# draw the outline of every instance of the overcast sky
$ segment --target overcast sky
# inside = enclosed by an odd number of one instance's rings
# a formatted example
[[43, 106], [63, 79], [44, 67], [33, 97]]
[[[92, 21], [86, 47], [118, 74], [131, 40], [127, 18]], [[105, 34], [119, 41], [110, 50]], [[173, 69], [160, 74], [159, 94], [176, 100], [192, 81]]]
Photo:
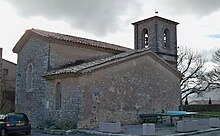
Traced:
[[178, 46], [187, 46], [200, 51], [205, 55], [210, 57], [213, 51], [220, 47], [220, 0], [0, 0], [0, 45], [3, 49], [3, 58], [16, 63], [17, 59], [17, 55], [11, 51], [16, 43], [27, 29], [35, 28], [45, 30], [72, 35], [87, 38], [108, 42], [128, 47], [132, 49], [134, 45], [133, 30], [131, 23], [140, 20], [155, 16], [155, 8], [159, 13], [157, 15], [180, 23], [177, 30], [178, 40]]

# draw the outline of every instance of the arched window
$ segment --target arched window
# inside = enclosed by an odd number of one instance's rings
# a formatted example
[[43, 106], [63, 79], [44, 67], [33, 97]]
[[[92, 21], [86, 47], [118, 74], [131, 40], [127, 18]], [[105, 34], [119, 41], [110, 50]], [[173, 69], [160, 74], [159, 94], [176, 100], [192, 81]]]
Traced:
[[146, 29], [144, 29], [142, 33], [143, 41], [142, 39], [143, 43], [143, 47], [145, 48], [148, 47], [149, 43], [148, 30]]
[[31, 62], [29, 65], [28, 63], [28, 66], [26, 74], [26, 91], [31, 91], [33, 86], [33, 66]]
[[164, 31], [163, 39], [164, 45], [165, 48], [169, 47], [170, 38], [170, 34], [168, 29], [166, 28]]
[[56, 85], [55, 96], [55, 109], [58, 110], [61, 108], [61, 84], [59, 81]]

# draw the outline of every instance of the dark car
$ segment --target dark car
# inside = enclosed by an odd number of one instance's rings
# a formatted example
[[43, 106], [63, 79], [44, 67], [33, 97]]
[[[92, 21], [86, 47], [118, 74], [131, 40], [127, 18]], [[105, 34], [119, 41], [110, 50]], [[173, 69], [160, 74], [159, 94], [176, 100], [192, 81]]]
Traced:
[[9, 113], [7, 114], [2, 116], [2, 119], [0, 121], [0, 125], [1, 135], [4, 136], [8, 136], [9, 133], [14, 133], [23, 132], [27, 135], [30, 135], [31, 133], [31, 124], [27, 116], [23, 113]]

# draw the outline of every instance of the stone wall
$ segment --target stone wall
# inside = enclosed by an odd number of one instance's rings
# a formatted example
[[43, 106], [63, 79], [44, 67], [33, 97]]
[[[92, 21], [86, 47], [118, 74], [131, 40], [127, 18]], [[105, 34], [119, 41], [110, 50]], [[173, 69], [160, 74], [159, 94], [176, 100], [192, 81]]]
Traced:
[[4, 96], [3, 94], [4, 100], [4, 106], [2, 108], [2, 113], [4, 113], [13, 112], [14, 110], [14, 104], [15, 88], [16, 82], [15, 84], [16, 78], [16, 64], [13, 63], [5, 60], [3, 58], [2, 62], [3, 76], [3, 82], [2, 80], [3, 86], [2, 85], [3, 89]]
[[[113, 55], [112, 53], [108, 53], [96, 50], [93, 48], [94, 49], [81, 48], [80, 45], [79, 44], [75, 44], [75, 46], [62, 45], [51, 43], [50, 46], [50, 66], [52, 69], [55, 68], [59, 68], [59, 67], [64, 65], [73, 63], [77, 60], [81, 60], [90, 61], [96, 59], [105, 58]], [[81, 46], [85, 46], [86, 45], [81, 45]]]
[[[140, 49], [144, 48], [143, 41], [144, 36], [143, 35], [143, 30], [146, 29], [148, 30], [148, 40], [149, 44], [148, 45], [152, 51], [156, 53], [163, 59], [169, 61], [167, 62], [172, 64], [176, 69], [177, 65], [176, 63], [177, 61], [177, 37], [176, 24], [170, 23], [166, 21], [162, 21], [158, 19], [154, 19], [149, 21], [144, 22], [144, 21], [140, 23], [134, 24], [135, 30], [134, 29], [135, 35], [134, 33], [135, 45], [135, 49]], [[169, 30], [169, 46], [165, 47], [164, 44], [164, 30], [167, 29]]]
[[[77, 78], [71, 78], [51, 80], [48, 81], [48, 97], [47, 99], [49, 103], [48, 107], [49, 111], [48, 112], [49, 114], [45, 116], [46, 120], [44, 120], [51, 123], [48, 123], [57, 128], [73, 128], [77, 127], [77, 121], [79, 121], [80, 111], [78, 110], [82, 109], [80, 105], [80, 100], [82, 93], [79, 89], [79, 78], [75, 77]], [[55, 100], [56, 102], [55, 95], [56, 85], [59, 81], [61, 84], [62, 91], [61, 102], [61, 108], [57, 110], [56, 108], [55, 110]]]
[[[110, 53], [106, 53], [92, 49], [79, 48], [80, 45], [77, 45], [77, 47], [73, 47], [65, 45], [61, 45], [52, 43], [48, 43], [36, 37], [31, 37], [26, 43], [21, 50], [18, 55], [18, 63], [16, 73], [17, 78], [16, 79], [16, 93], [15, 104], [16, 112], [23, 112], [27, 114], [30, 118], [33, 123], [32, 126], [46, 125], [51, 123], [54, 124], [53, 117], [60, 118], [60, 111], [54, 110], [53, 105], [50, 104], [54, 102], [54, 87], [42, 77], [47, 71], [54, 68], [58, 68], [64, 64], [68, 64], [76, 60], [81, 59], [92, 59], [110, 56], [114, 54]], [[32, 75], [33, 85], [31, 89], [27, 91], [27, 72], [29, 63], [33, 66], [33, 70]], [[71, 105], [67, 105], [68, 112], [65, 110], [62, 111], [63, 115], [68, 114], [74, 112], [74, 108], [72, 104], [74, 100], [70, 101], [72, 102], [67, 101], [67, 103], [71, 103]], [[70, 107], [73, 107], [72, 111]], [[52, 113], [48, 110], [53, 111]]]
[[201, 112], [220, 112], [220, 104], [196, 104], [194, 105], [182, 105], [182, 109], [186, 111]]
[[0, 108], [1, 106], [0, 112], [2, 113], [6, 113], [14, 111], [14, 100], [15, 84], [15, 79], [16, 73], [15, 75], [16, 69], [16, 64], [13, 63], [3, 59], [2, 56], [2, 48], [0, 48], [0, 91], [1, 89], [0, 96]]
[[9, 85], [11, 80], [12, 81], [11, 86], [13, 86], [13, 88], [15, 88], [15, 84], [16, 72], [16, 64], [13, 63], [5, 60], [3, 58], [2, 62], [2, 66], [3, 70], [6, 69], [8, 70], [7, 76], [6, 74], [4, 78], [5, 81], [9, 81]]
[[[177, 38], [176, 25], [161, 21], [156, 20], [152, 20], [152, 21], [145, 22], [138, 24], [139, 25], [135, 27], [136, 31], [135, 38], [135, 48], [138, 49], [142, 49], [143, 47], [143, 36], [142, 38], [143, 33], [143, 29], [148, 29], [149, 42], [149, 46], [150, 46], [152, 51], [157, 52], [162, 52], [176, 55], [177, 43]], [[163, 42], [164, 44], [164, 38], [163, 40], [164, 34], [163, 36], [165, 27], [166, 28], [170, 31], [170, 49], [164, 48]]]
[[[163, 110], [168, 110], [177, 109], [179, 102], [179, 78], [170, 71], [148, 55], [117, 64], [100, 70], [77, 77], [57, 79], [55, 80], [46, 80], [41, 76], [49, 70], [49, 65], [56, 67], [69, 61], [75, 60], [74, 55], [80, 55], [86, 53], [85, 57], [105, 57], [111, 55], [110, 53], [105, 53], [92, 50], [72, 48], [75, 50], [72, 50], [68, 47], [61, 45], [52, 44], [35, 37], [30, 37], [26, 44], [18, 54], [18, 62], [16, 76], [16, 100], [15, 104], [16, 108], [16, 112], [23, 112], [27, 114], [31, 120], [33, 127], [40, 126], [55, 126], [59, 128], [70, 127], [70, 128], [77, 127], [96, 127], [98, 122], [107, 120], [112, 121], [120, 120], [124, 124], [135, 123], [139, 121], [138, 115], [142, 113], [147, 113], [160, 112]], [[61, 84], [62, 93], [61, 96], [61, 109], [55, 109], [55, 95], [56, 85], [60, 82]], [[33, 83], [31, 90], [26, 90], [27, 76], [27, 71], [29, 63], [33, 65], [32, 77]]]
[[158, 50], [157, 45], [156, 47], [157, 42], [156, 40], [157, 32], [155, 26], [156, 28], [156, 20], [151, 20], [153, 21], [148, 21], [147, 23], [143, 22], [144, 23], [136, 24], [134, 25], [135, 29], [134, 31], [135, 35], [134, 33], [135, 45], [134, 43], [135, 49], [142, 49], [143, 47], [143, 30], [146, 29], [148, 30], [148, 39], [149, 43], [148, 43], [152, 50], [154, 51]]
[[[59, 79], [62, 86], [62, 104], [61, 108], [58, 112], [54, 110], [54, 95], [50, 95], [50, 105], [51, 113], [56, 113], [56, 116], [63, 116], [61, 123], [66, 120], [73, 123], [78, 122], [76, 125], [80, 128], [85, 127], [96, 127], [99, 121], [120, 121], [124, 124], [131, 124], [139, 122], [138, 115], [142, 113], [151, 113], [160, 112], [163, 110], [176, 110], [178, 109], [180, 94], [179, 89], [179, 78], [149, 56], [145, 56], [103, 69], [78, 77]], [[50, 86], [55, 86], [58, 80], [50, 80]], [[54, 89], [50, 89], [52, 94]]]
[[[48, 69], [48, 59], [49, 47], [48, 43], [45, 42], [38, 38], [32, 37], [26, 42], [26, 44], [19, 53], [18, 56], [18, 62], [16, 74], [16, 93], [15, 104], [16, 112], [22, 112], [26, 113], [29, 117], [32, 123], [33, 128], [34, 127], [42, 121], [40, 120], [44, 120], [44, 114], [48, 113], [45, 107], [46, 102], [45, 104], [47, 94], [46, 87], [47, 82], [46, 81], [42, 76]], [[28, 64], [32, 64], [33, 66], [32, 76], [33, 84], [31, 90], [26, 90], [27, 74], [27, 70]]]

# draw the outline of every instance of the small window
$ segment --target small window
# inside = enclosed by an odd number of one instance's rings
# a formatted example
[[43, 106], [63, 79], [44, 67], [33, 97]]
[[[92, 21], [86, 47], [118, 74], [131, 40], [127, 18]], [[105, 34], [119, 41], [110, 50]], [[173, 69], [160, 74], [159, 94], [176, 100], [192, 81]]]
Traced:
[[165, 48], [169, 47], [169, 41], [170, 43], [169, 39], [170, 40], [169, 30], [166, 28], [164, 31], [163, 39], [164, 45]]
[[30, 64], [28, 64], [28, 66], [26, 74], [26, 91], [31, 91], [31, 90], [33, 86], [33, 66], [30, 62]]
[[61, 108], [61, 84], [59, 81], [56, 85], [55, 96], [55, 109], [58, 110]]
[[143, 37], [142, 35], [143, 39], [143, 47], [146, 48], [147, 48], [149, 44], [149, 40], [148, 31], [149, 30], [145, 29], [143, 31]]
[[3, 69], [3, 77], [7, 76], [8, 74], [8, 69]]

